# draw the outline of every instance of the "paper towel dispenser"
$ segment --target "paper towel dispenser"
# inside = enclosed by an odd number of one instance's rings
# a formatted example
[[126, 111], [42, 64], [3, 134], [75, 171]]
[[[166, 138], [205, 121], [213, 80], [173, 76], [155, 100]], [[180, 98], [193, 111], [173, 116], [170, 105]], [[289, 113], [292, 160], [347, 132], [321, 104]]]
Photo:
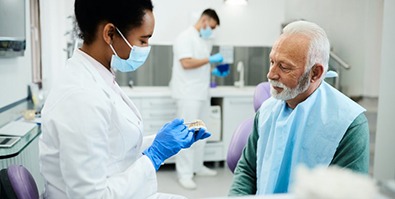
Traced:
[[23, 56], [26, 48], [26, 39], [25, 4], [25, 0], [0, 0], [0, 57], [8, 57]]

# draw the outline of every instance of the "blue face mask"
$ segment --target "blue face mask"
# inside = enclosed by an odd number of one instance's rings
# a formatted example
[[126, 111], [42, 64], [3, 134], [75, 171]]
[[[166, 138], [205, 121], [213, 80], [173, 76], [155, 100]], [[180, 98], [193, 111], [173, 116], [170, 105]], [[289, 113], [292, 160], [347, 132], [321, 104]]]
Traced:
[[206, 28], [201, 28], [200, 31], [200, 36], [204, 39], [209, 39], [209, 38], [212, 34], [212, 28], [210, 26], [206, 26]]
[[111, 64], [111, 67], [122, 72], [129, 72], [134, 71], [142, 65], [143, 65], [147, 58], [149, 54], [151, 47], [151, 46], [144, 47], [132, 46], [130, 44], [119, 30], [116, 28], [118, 32], [122, 37], [127, 44], [131, 49], [129, 57], [126, 60], [119, 57], [115, 51], [115, 50], [112, 45], [113, 44], [110, 44], [110, 48], [111, 48], [114, 54], [112, 56], [110, 66]]

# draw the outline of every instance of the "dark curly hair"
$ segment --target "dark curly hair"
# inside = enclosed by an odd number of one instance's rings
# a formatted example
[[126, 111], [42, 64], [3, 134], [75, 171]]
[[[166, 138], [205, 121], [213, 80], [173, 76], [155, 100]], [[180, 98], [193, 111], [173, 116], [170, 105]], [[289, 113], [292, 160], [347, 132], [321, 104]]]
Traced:
[[136, 28], [142, 25], [142, 21], [145, 14], [146, 10], [153, 11], [153, 6], [151, 0], [75, 0], [74, 8], [76, 20], [80, 30], [79, 37], [83, 39], [85, 43], [89, 44], [93, 42], [94, 40], [98, 25], [103, 22], [113, 23], [121, 32], [125, 34], [129, 33], [132, 29]]

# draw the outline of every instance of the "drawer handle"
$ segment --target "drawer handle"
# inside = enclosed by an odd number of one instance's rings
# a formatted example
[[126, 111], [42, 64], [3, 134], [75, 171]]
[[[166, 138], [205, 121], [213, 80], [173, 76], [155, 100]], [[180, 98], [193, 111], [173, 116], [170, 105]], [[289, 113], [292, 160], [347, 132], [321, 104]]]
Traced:
[[209, 155], [216, 154], [216, 152], [214, 151], [205, 151], [204, 153], [205, 155]]
[[164, 116], [169, 117], [174, 117], [175, 115], [175, 113], [150, 113], [149, 115], [152, 117], [166, 117]]
[[254, 102], [247, 100], [249, 101], [245, 100], [236, 100], [228, 102], [231, 104], [251, 104]]
[[154, 102], [150, 102], [149, 105], [152, 106], [172, 106], [173, 105], [174, 107], [175, 103], [176, 102], [170, 102], [166, 103], [165, 101], [165, 103], [161, 102], [156, 103]]

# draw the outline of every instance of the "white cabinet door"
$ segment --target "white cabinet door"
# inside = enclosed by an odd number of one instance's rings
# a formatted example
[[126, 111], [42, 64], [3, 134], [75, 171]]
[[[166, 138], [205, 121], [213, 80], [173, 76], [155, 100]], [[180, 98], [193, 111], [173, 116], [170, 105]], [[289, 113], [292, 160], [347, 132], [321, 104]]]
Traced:
[[139, 111], [141, 113], [142, 106], [141, 103], [142, 100], [139, 98], [131, 98], [131, 100]]
[[169, 97], [148, 97], [146, 98], [141, 98], [142, 100], [142, 108], [145, 109], [145, 108], [162, 110], [167, 109], [175, 108], [176, 106], [176, 101]]
[[224, 97], [222, 106], [223, 110], [223, 129], [222, 133], [223, 137], [222, 138], [224, 146], [224, 151], [225, 159], [227, 153], [229, 144], [233, 134], [235, 130], [240, 123], [246, 119], [254, 117], [255, 111], [254, 113], [253, 100], [251, 96], [244, 97]]
[[[209, 142], [211, 143], [206, 143], [206, 145], [204, 149], [204, 161], [220, 161], [225, 160], [224, 158], [224, 154], [223, 143], [221, 142]], [[175, 159], [177, 155], [175, 155], [165, 161], [165, 163], [175, 163]]]
[[144, 134], [145, 136], [149, 135], [156, 134], [161, 127], [166, 123], [172, 121], [176, 116], [176, 104], [174, 100], [169, 97], [145, 97], [139, 99], [139, 110], [143, 118], [144, 128]]

